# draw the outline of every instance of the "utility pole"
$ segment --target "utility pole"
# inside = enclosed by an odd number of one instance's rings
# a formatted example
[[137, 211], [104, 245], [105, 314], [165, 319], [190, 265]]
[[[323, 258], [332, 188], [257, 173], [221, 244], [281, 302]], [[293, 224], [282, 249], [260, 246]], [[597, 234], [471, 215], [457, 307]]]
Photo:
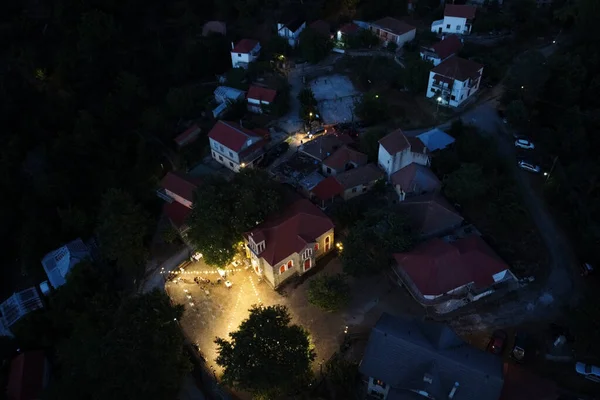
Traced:
[[558, 159], [558, 156], [556, 156], [553, 161], [552, 167], [551, 167], [550, 171], [546, 174], [546, 178], [545, 182], [547, 183], [555, 167], [556, 163]]

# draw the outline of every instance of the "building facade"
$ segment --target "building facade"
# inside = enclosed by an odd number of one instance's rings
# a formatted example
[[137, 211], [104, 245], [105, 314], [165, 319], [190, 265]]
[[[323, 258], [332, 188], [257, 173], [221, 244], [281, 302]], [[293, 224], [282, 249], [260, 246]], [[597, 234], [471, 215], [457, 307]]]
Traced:
[[244, 128], [239, 125], [232, 122], [218, 121], [208, 134], [212, 158], [227, 168], [235, 172], [239, 172], [243, 168], [252, 168], [263, 158], [266, 141], [264, 137], [258, 133]]
[[473, 21], [475, 17], [476, 10], [476, 6], [447, 4], [445, 7], [443, 19], [434, 21], [431, 26], [431, 31], [438, 34], [444, 34], [442, 33], [450, 34], [467, 35], [471, 33]]
[[426, 94], [427, 98], [435, 98], [438, 104], [453, 107], [457, 107], [461, 105], [478, 91], [483, 73], [483, 66], [470, 60], [463, 59], [455, 55], [449, 58], [431, 70], [429, 76], [428, 88]]
[[387, 135], [379, 141], [378, 162], [379, 166], [384, 170], [388, 178], [397, 171], [414, 162], [423, 165], [430, 165], [430, 160], [429, 153], [425, 145], [418, 138], [407, 138], [400, 129], [399, 129]]
[[250, 39], [243, 39], [235, 45], [232, 43], [231, 57], [232, 63], [232, 68], [242, 68], [247, 69], [249, 63], [253, 62], [259, 57], [261, 48], [260, 44], [258, 41]]

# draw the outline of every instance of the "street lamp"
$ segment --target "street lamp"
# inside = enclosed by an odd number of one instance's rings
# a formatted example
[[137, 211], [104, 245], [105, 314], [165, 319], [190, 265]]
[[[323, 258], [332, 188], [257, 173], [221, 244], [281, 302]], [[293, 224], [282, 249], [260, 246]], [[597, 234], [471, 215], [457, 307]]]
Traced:
[[436, 100], [437, 100], [436, 114], [436, 118], [438, 117], [439, 111], [439, 106], [442, 101], [443, 100], [441, 96], [438, 96]]

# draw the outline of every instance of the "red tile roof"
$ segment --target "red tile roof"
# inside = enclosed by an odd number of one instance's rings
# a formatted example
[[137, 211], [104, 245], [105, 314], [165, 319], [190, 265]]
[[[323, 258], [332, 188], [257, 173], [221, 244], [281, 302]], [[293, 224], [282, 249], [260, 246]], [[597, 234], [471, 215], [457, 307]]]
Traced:
[[287, 258], [292, 254], [298, 252], [334, 227], [333, 222], [317, 207], [306, 199], [299, 199], [286, 208], [281, 214], [271, 216], [249, 233], [247, 237], [253, 236], [255, 243], [265, 239], [265, 248], [260, 254], [272, 267]]
[[233, 53], [237, 53], [246, 54], [250, 53], [259, 43], [257, 40], [249, 39], [242, 39], [242, 40], [238, 42], [232, 50], [231, 52]]
[[359, 31], [360, 27], [357, 25], [353, 23], [348, 23], [340, 27], [339, 31], [343, 34], [348, 34], [350, 35], [355, 33]]
[[475, 18], [476, 10], [475, 6], [466, 5], [462, 5], [446, 4], [444, 11], [444, 16], [462, 18], [471, 19]]
[[187, 219], [193, 210], [175, 201], [171, 203], [165, 203], [163, 207], [163, 212], [169, 219], [175, 227], [180, 228], [185, 225]]
[[173, 171], [167, 173], [160, 183], [160, 187], [161, 187], [174, 193], [191, 202], [193, 202], [193, 196], [194, 192], [200, 183], [202, 182], [201, 179], [189, 176], [178, 172]]
[[208, 134], [208, 137], [236, 152], [241, 151], [250, 138], [261, 137], [257, 133], [244, 128], [233, 122], [218, 121]]
[[29, 351], [20, 354], [12, 360], [10, 369], [9, 378], [6, 390], [8, 396], [8, 400], [36, 400], [41, 398], [41, 393], [45, 386], [46, 362], [44, 351]]
[[451, 55], [456, 53], [464, 46], [460, 39], [457, 35], [449, 35], [439, 42], [431, 46], [431, 47], [441, 60], [445, 59]]
[[425, 145], [421, 140], [420, 138], [416, 137], [409, 137], [407, 139], [410, 144], [411, 148], [411, 152], [416, 153], [420, 153], [424, 154], [429, 153], [429, 151]]
[[379, 144], [382, 145], [389, 154], [393, 155], [406, 149], [410, 147], [410, 143], [406, 137], [403, 133], [401, 129], [397, 129], [379, 140]]
[[247, 96], [248, 99], [260, 100], [261, 101], [271, 103], [274, 101], [278, 91], [260, 86], [250, 85]]
[[410, 252], [406, 253], [399, 253], [394, 255], [400, 269], [404, 270], [422, 294], [432, 296], [441, 295], [467, 284], [472, 283], [479, 289], [487, 288], [494, 283], [493, 275], [503, 271], [510, 269], [479, 236], [469, 236], [452, 243], [448, 243], [436, 238], [423, 243]]
[[175, 142], [180, 146], [190, 143], [197, 139], [198, 135], [200, 134], [201, 130], [196, 124], [194, 124], [181, 134], [175, 137]]
[[386, 17], [372, 23], [386, 30], [390, 31], [396, 35], [401, 35], [417, 29], [415, 27], [403, 21], [398, 20], [390, 17]]
[[317, 20], [313, 22], [312, 22], [309, 27], [316, 32], [320, 33], [321, 35], [328, 36], [328, 38], [331, 33], [331, 29], [329, 23], [323, 20]]
[[455, 55], [450, 57], [432, 69], [431, 71], [437, 74], [452, 78], [463, 82], [469, 79], [479, 78], [481, 74], [479, 72], [483, 67], [482, 65], [470, 60], [464, 59]]
[[323, 163], [326, 166], [336, 170], [344, 169], [348, 163], [353, 163], [357, 166], [361, 166], [367, 163], [368, 156], [356, 150], [345, 145], [340, 148], [336, 150], [333, 154], [324, 160]]
[[317, 199], [325, 201], [330, 199], [336, 196], [341, 194], [344, 190], [343, 186], [332, 176], [330, 176], [318, 183], [311, 191], [311, 192]]

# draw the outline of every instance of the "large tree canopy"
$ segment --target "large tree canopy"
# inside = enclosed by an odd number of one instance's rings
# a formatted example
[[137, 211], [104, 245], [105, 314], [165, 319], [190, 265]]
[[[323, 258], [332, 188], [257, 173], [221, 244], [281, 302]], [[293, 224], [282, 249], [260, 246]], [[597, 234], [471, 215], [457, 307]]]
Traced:
[[307, 331], [299, 325], [290, 325], [291, 318], [286, 307], [281, 305], [265, 307], [254, 306], [250, 311], [250, 316], [242, 322], [238, 330], [230, 334], [231, 340], [217, 338], [215, 341], [218, 346], [217, 364], [224, 368], [223, 380], [229, 385], [269, 398], [284, 395], [301, 384], [305, 384], [310, 377], [311, 371], [310, 366], [316, 355], [312, 349]]
[[283, 188], [278, 184], [270, 180], [267, 174], [261, 171], [250, 169], [245, 169], [235, 175], [231, 182], [219, 177], [210, 179], [200, 186], [195, 195], [194, 207], [190, 217], [188, 237], [191, 242], [204, 256], [204, 260], [210, 265], [223, 265], [229, 262], [235, 253], [235, 247], [242, 239], [242, 235], [281, 207], [283, 199]]

